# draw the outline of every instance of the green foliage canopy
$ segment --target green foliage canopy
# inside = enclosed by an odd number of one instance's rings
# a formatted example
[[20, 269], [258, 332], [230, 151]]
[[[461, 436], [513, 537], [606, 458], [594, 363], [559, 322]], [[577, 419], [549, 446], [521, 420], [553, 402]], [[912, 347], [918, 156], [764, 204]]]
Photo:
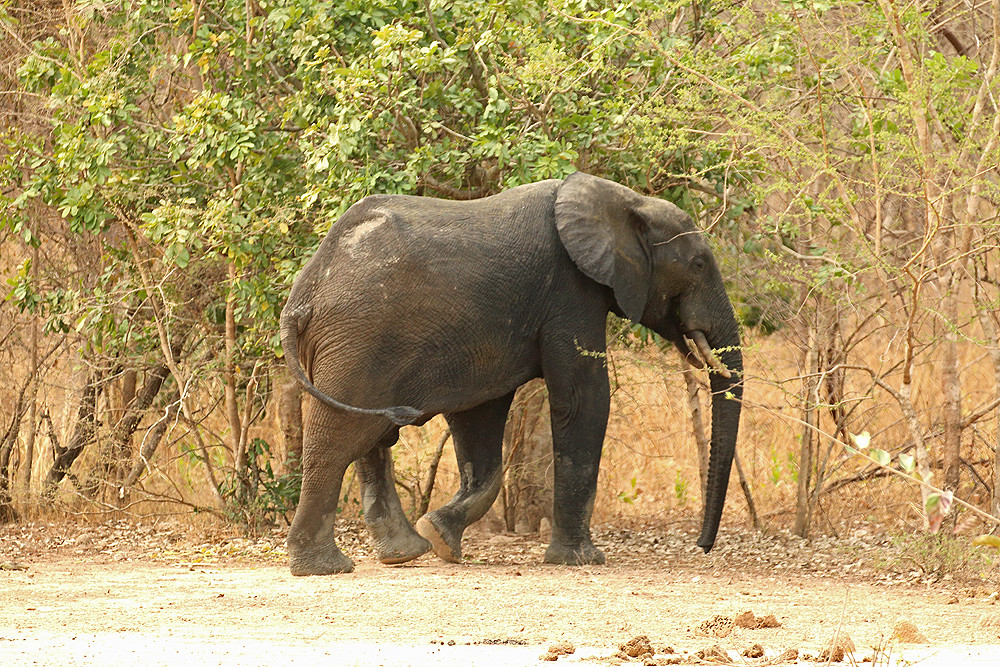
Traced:
[[[27, 286], [28, 272], [14, 277], [11, 297], [27, 308], [44, 301], [52, 327], [87, 332], [101, 349], [126, 330], [134, 338], [152, 338], [148, 321], [135, 320], [155, 283], [165, 304], [159, 318], [177, 318], [213, 337], [218, 335], [226, 299], [233, 300], [241, 327], [239, 349], [250, 358], [277, 350], [276, 323], [286, 288], [329, 225], [353, 202], [372, 192], [472, 197], [586, 168], [691, 206], [684, 185], [706, 156], [670, 147], [669, 128], [643, 112], [672, 93], [674, 68], [632, 28], [666, 14], [658, 3], [536, 2], [531, 1], [430, 3], [399, 0], [324, 2], [313, 0], [202, 3], [147, 0], [126, 5], [87, 5], [76, 17], [87, 43], [73, 44], [72, 31], [36, 44], [19, 71], [24, 87], [45, 99], [45, 123], [35, 129], [8, 133], [5, 171], [18, 177], [17, 189], [4, 208], [3, 223], [37, 244], [33, 202], [58, 210], [69, 234], [95, 234], [102, 246], [101, 269], [82, 282], [69, 280], [43, 295]], [[138, 263], [148, 264], [150, 285], [142, 283]], [[109, 304], [122, 303], [117, 317], [107, 317]], [[681, 38], [665, 34], [661, 48]]]

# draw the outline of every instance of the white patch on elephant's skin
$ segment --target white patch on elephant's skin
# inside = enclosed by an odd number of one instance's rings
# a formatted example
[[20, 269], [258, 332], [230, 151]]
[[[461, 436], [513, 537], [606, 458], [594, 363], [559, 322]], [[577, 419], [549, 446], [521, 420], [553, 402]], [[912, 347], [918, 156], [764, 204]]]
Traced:
[[365, 222], [359, 225], [343, 238], [340, 246], [353, 258], [357, 258], [358, 246], [369, 234], [380, 226], [386, 221], [384, 217], [380, 217]]

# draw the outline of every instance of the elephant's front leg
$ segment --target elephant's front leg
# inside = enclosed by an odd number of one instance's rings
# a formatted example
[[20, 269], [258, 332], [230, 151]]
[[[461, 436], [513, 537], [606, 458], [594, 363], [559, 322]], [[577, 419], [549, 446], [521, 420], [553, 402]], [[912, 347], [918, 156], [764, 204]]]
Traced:
[[453, 562], [461, 562], [461, 538], [466, 527], [478, 520], [489, 510], [498, 495], [502, 480], [502, 444], [504, 427], [514, 392], [463, 412], [446, 415], [454, 442], [456, 457], [460, 472], [460, 489], [446, 505], [421, 517], [415, 526], [419, 534], [431, 542], [435, 552], [442, 559]]
[[605, 554], [592, 543], [590, 524], [596, 492], [601, 452], [606, 430], [610, 404], [608, 376], [601, 355], [581, 355], [577, 349], [577, 357], [546, 371], [546, 380], [549, 390], [554, 456], [553, 520], [551, 541], [543, 559], [548, 563], [577, 565], [605, 563]]
[[392, 459], [389, 447], [395, 442], [398, 429], [394, 429], [384, 440], [356, 462], [361, 483], [364, 517], [375, 546], [378, 559], [384, 564], [398, 564], [412, 560], [431, 550], [431, 544], [415, 532], [406, 517], [395, 488]]

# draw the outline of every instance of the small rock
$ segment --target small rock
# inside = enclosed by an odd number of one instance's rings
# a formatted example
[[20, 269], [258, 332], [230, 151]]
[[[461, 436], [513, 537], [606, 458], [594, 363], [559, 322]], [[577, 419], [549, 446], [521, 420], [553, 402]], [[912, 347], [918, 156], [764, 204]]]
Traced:
[[798, 661], [799, 655], [798, 650], [794, 648], [790, 648], [781, 653], [777, 659], [777, 663], [793, 662]]
[[736, 616], [733, 621], [735, 625], [742, 628], [751, 629], [777, 628], [782, 626], [773, 614], [763, 617], [756, 617], [752, 611], [746, 611]]
[[89, 545], [93, 543], [96, 539], [96, 535], [92, 533], [87, 532], [78, 536], [75, 541], [75, 544], [80, 547]]
[[0, 563], [0, 570], [5, 571], [24, 571], [28, 570], [28, 566], [20, 562], [14, 561], [4, 561]]
[[764, 656], [764, 647], [760, 644], [754, 644], [742, 652], [742, 656], [749, 658], [760, 658]]
[[567, 641], [562, 641], [554, 644], [549, 647], [548, 652], [558, 655], [569, 655], [575, 653], [575, 646], [571, 643]]
[[639, 658], [653, 655], [653, 650], [648, 636], [641, 635], [631, 639], [620, 647], [620, 651], [630, 658]]
[[730, 658], [727, 652], [717, 645], [714, 645], [708, 648], [703, 649], [695, 653], [696, 658], [709, 662], [726, 663], [730, 663]]

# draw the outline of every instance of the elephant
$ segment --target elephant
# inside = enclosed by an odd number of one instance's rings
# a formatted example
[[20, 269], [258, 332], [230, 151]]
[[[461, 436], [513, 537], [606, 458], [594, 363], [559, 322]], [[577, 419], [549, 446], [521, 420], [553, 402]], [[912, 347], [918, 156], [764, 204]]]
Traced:
[[[671, 342], [695, 367], [708, 368], [712, 393], [712, 436], [700, 547], [707, 553], [715, 543], [725, 500], [738, 431], [742, 396], [742, 360], [739, 329], [716, 259], [690, 217], [675, 205], [594, 175], [576, 171], [564, 179], [543, 180], [469, 202], [406, 195], [371, 195], [357, 201], [339, 218], [294, 281], [280, 318], [281, 341], [289, 369], [314, 398], [304, 426], [303, 473], [300, 501], [287, 537], [290, 570], [295, 576], [350, 572], [355, 564], [336, 545], [334, 527], [343, 478], [350, 463], [356, 462], [364, 517], [379, 561], [389, 564], [408, 562], [433, 549], [440, 558], [459, 563], [463, 530], [488, 512], [502, 483], [502, 435], [515, 390], [530, 379], [543, 377], [549, 391], [554, 469], [552, 528], [544, 562], [562, 564], [601, 564], [606, 556], [592, 541], [590, 525], [610, 404], [605, 334], [609, 312], [646, 326]], [[441, 413], [451, 429], [461, 486], [450, 501], [409, 524], [395, 489], [390, 449], [404, 424], [421, 424]]]

